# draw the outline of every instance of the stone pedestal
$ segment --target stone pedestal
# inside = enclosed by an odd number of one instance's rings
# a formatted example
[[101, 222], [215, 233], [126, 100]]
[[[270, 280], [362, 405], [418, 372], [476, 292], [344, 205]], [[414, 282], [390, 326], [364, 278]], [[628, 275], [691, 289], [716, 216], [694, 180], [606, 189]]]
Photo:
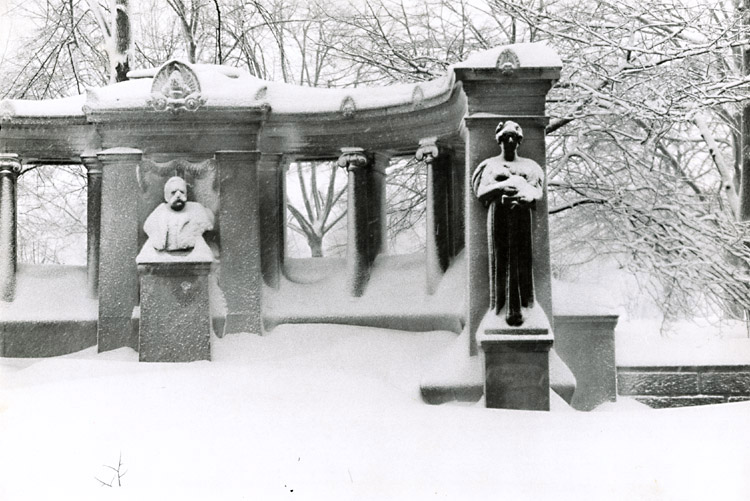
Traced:
[[509, 326], [505, 320], [505, 312], [501, 311], [498, 315], [488, 311], [477, 332], [477, 342], [484, 353], [485, 363], [485, 393], [486, 407], [523, 410], [550, 410], [550, 398], [549, 358], [553, 340], [553, 336], [549, 322], [541, 307], [537, 306], [524, 311], [525, 320], [523, 325], [518, 327]]
[[209, 307], [208, 278], [213, 256], [204, 239], [200, 239], [192, 251], [181, 252], [157, 252], [147, 241], [136, 260], [141, 284], [140, 299], [139, 359], [143, 362], [188, 362], [200, 360], [210, 360], [210, 345], [211, 323]]
[[575, 375], [577, 383], [576, 391], [571, 403], [576, 410], [590, 411], [603, 403], [617, 401], [617, 372], [615, 352], [615, 329], [618, 319], [618, 315], [606, 314], [555, 315], [555, 350]]

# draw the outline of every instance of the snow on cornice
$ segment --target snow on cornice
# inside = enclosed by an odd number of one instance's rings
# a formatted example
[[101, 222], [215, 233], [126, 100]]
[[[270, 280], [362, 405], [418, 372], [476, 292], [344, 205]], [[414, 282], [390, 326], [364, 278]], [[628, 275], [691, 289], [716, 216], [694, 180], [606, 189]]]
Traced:
[[76, 96], [56, 99], [40, 100], [20, 100], [12, 99], [0, 100], [0, 121], [9, 121], [16, 117], [41, 118], [78, 117], [84, 117], [85, 115], [82, 109], [86, 99], [86, 95], [78, 95]]
[[198, 110], [227, 111], [234, 109], [270, 109], [271, 115], [322, 114], [340, 114], [346, 118], [367, 110], [380, 110], [386, 113], [392, 109], [408, 111], [432, 106], [448, 100], [455, 85], [455, 70], [470, 69], [491, 69], [510, 70], [532, 68], [559, 69], [562, 64], [556, 52], [544, 43], [524, 43], [497, 47], [472, 54], [466, 61], [453, 65], [446, 75], [430, 81], [377, 87], [335, 88], [315, 88], [262, 80], [238, 68], [204, 64], [190, 64], [179, 61], [170, 61], [158, 68], [136, 70], [129, 73], [130, 80], [98, 88], [87, 89], [87, 94], [68, 98], [38, 101], [22, 100], [0, 100], [0, 120], [11, 121], [16, 118], [82, 117], [86, 115], [124, 111], [141, 111], [145, 113], [160, 113], [153, 109], [154, 98], [153, 85], [160, 71], [171, 64], [171, 68], [178, 67], [198, 79], [201, 100], [197, 105]]
[[[451, 73], [432, 81], [376, 87], [336, 88], [316, 88], [263, 80], [237, 68], [216, 65], [183, 63], [192, 70], [200, 83], [200, 93], [205, 102], [205, 109], [240, 107], [270, 107], [271, 112], [277, 114], [341, 113], [346, 116], [362, 110], [408, 106], [418, 109], [434, 101], [443, 101], [449, 96], [453, 86], [453, 77]], [[132, 80], [88, 91], [87, 108], [92, 111], [114, 111], [120, 109], [148, 108], [146, 103], [151, 95], [151, 86], [160, 68], [132, 71], [128, 75]]]

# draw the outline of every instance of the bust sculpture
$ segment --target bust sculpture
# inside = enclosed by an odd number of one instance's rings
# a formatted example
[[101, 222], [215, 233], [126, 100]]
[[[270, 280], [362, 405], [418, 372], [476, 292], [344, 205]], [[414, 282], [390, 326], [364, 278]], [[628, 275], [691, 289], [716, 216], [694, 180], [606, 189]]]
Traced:
[[164, 196], [165, 202], [160, 204], [148, 217], [144, 224], [144, 230], [148, 236], [148, 243], [155, 249], [159, 251], [184, 251], [193, 249], [198, 241], [206, 231], [212, 230], [214, 225], [214, 216], [212, 212], [199, 203], [187, 201], [187, 185], [184, 179], [176, 176], [167, 180], [164, 187]]
[[490, 307], [498, 316], [505, 306], [505, 320], [509, 326], [521, 326], [524, 321], [522, 309], [533, 306], [534, 296], [532, 266], [532, 242], [531, 211], [536, 201], [542, 199], [544, 172], [534, 160], [518, 156], [516, 151], [523, 139], [523, 132], [520, 126], [512, 121], [498, 124], [495, 132], [497, 141], [501, 148], [501, 154], [482, 161], [474, 172], [471, 179], [473, 192], [488, 208], [487, 223], [490, 284]]

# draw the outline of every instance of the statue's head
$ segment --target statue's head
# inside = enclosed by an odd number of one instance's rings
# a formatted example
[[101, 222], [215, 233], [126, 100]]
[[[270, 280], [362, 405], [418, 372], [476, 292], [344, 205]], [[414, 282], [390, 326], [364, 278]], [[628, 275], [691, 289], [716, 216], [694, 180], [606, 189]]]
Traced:
[[508, 121], [499, 123], [495, 131], [497, 143], [503, 145], [504, 149], [512, 148], [514, 151], [523, 140], [523, 130], [516, 122], [508, 120]]
[[167, 180], [164, 186], [164, 199], [170, 208], [175, 211], [180, 211], [185, 207], [187, 200], [187, 185], [184, 179], [178, 176], [174, 176]]

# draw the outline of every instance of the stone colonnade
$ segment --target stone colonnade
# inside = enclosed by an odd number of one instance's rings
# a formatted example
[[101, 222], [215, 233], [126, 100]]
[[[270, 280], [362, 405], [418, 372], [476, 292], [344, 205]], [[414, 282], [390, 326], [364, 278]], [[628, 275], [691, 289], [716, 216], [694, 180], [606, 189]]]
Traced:
[[[425, 162], [427, 170], [427, 198], [425, 275], [427, 294], [435, 293], [452, 257], [467, 245], [467, 321], [472, 337], [488, 306], [488, 286], [485, 208], [471, 195], [466, 179], [481, 160], [499, 153], [493, 133], [498, 122], [511, 119], [523, 126], [525, 137], [520, 153], [544, 166], [545, 97], [553, 81], [559, 77], [559, 68], [527, 68], [504, 64], [477, 68], [456, 66], [453, 70], [466, 106], [463, 123], [455, 128], [443, 127], [440, 138], [425, 138], [414, 146], [417, 158]], [[213, 151], [219, 178], [222, 261], [219, 280], [227, 298], [227, 332], [261, 331], [261, 296], [263, 284], [278, 289], [283, 271], [285, 215], [284, 164], [294, 155], [304, 155], [304, 151], [288, 151], [281, 147], [272, 152], [261, 151], [255, 144], [263, 144], [259, 125], [269, 118], [261, 113], [237, 124], [242, 140], [222, 141], [226, 128], [219, 128], [210, 135], [180, 126], [186, 120], [177, 121], [174, 131], [148, 125], [147, 132], [102, 122], [100, 144], [116, 147], [122, 133], [127, 145], [149, 144], [144, 151], [163, 155], [180, 131], [191, 130], [193, 142], [181, 144], [183, 154], [197, 150], [208, 156], [215, 141], [228, 147], [242, 144], [252, 146], [246, 151]], [[131, 330], [131, 318], [138, 301], [138, 277], [134, 258], [138, 252], [139, 216], [138, 202], [130, 194], [139, 193], [137, 166], [143, 157], [143, 151], [127, 148], [113, 148], [81, 155], [81, 162], [86, 166], [89, 187], [88, 262], [88, 294], [99, 298], [99, 349], [106, 350], [124, 346], [136, 347], [137, 339]], [[352, 297], [364, 295], [373, 263], [386, 240], [385, 174], [387, 155], [357, 145], [357, 137], [350, 135], [342, 146], [338, 164], [348, 172], [348, 224], [347, 287]], [[16, 258], [16, 215], [15, 184], [21, 164], [17, 154], [0, 154], [0, 299], [10, 301], [14, 298]], [[538, 204], [534, 224], [535, 287], [541, 307], [551, 316], [549, 252], [545, 198]], [[475, 342], [470, 343], [473, 355], [477, 353]]]
[[[220, 200], [219, 223], [222, 228], [220, 282], [227, 304], [226, 332], [262, 332], [261, 305], [262, 283], [278, 289], [283, 267], [285, 222], [285, 167], [290, 156], [252, 151], [217, 151], [214, 156], [217, 165]], [[134, 260], [139, 250], [139, 201], [131, 195], [140, 193], [137, 169], [144, 152], [131, 148], [111, 148], [102, 151], [81, 153], [81, 162], [86, 168], [88, 189], [87, 212], [87, 296], [99, 299], [98, 341], [101, 352], [126, 346], [138, 349], [138, 337], [132, 326], [133, 309], [139, 304], [137, 267]], [[374, 259], [386, 243], [385, 171], [389, 160], [387, 156], [357, 148], [343, 148], [337, 164], [348, 171], [348, 234], [347, 281], [349, 293], [354, 297], [364, 294]], [[451, 164], [455, 160], [452, 150], [441, 147], [431, 138], [420, 143], [416, 156], [427, 165], [427, 228], [426, 273], [427, 293], [433, 294], [451, 259], [462, 247], [461, 217], [456, 217], [456, 207], [461, 207], [461, 187], [455, 184], [464, 168]], [[18, 155], [4, 153], [0, 158], [0, 279], [3, 300], [12, 301], [14, 296], [16, 264], [16, 179], [22, 167]]]

